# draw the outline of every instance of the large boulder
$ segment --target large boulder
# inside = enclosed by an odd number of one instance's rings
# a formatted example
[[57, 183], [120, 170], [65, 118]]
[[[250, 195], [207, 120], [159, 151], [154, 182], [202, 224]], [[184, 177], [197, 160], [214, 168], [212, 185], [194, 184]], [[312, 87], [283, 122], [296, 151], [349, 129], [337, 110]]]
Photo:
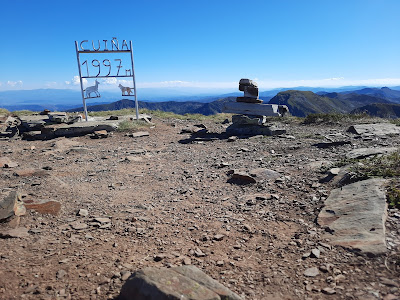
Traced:
[[151, 267], [140, 270], [136, 272], [126, 281], [121, 290], [120, 297], [121, 300], [181, 300], [185, 299], [202, 300], [240, 300], [240, 297], [210, 277], [193, 265], [170, 268], [159, 268]]
[[0, 220], [6, 219], [14, 215], [14, 208], [18, 200], [18, 196], [17, 192], [13, 191], [8, 194], [9, 195], [4, 196], [0, 196]]
[[0, 193], [0, 221], [6, 220], [7, 219], [13, 216], [20, 216], [25, 214], [26, 210], [23, 204], [20, 200], [20, 198], [17, 192], [16, 191], [12, 191], [5, 195], [1, 195]]

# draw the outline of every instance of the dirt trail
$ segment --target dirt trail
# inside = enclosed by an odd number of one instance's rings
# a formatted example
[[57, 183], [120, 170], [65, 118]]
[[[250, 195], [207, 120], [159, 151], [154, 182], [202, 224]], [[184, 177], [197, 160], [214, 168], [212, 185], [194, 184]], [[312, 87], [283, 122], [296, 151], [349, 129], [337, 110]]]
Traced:
[[[0, 299], [112, 299], [117, 297], [123, 283], [131, 272], [146, 266], [175, 266], [190, 262], [232, 290], [248, 299], [381, 299], [388, 294], [399, 296], [399, 273], [391, 271], [390, 259], [386, 257], [371, 258], [360, 256], [339, 247], [331, 247], [328, 240], [322, 238], [323, 229], [316, 225], [315, 220], [332, 186], [330, 182], [322, 184], [317, 181], [324, 176], [315, 166], [326, 161], [340, 161], [348, 151], [355, 147], [367, 147], [377, 145], [398, 146], [400, 137], [367, 139], [363, 140], [345, 132], [346, 126], [338, 125], [307, 126], [285, 123], [289, 137], [254, 137], [230, 142], [226, 139], [181, 143], [191, 135], [179, 132], [194, 121], [156, 120], [156, 127], [149, 130], [151, 136], [134, 139], [118, 132], [105, 139], [91, 139], [87, 136], [47, 141], [0, 141], [0, 154], [19, 164], [16, 168], [0, 170], [0, 191], [18, 190], [23, 196], [23, 200], [55, 200], [61, 202], [62, 208], [58, 216], [44, 215], [30, 210], [21, 219], [20, 226], [29, 228], [29, 238], [13, 239], [0, 239]], [[271, 169], [282, 174], [277, 180], [263, 181], [249, 185], [229, 184], [227, 172], [233, 169], [253, 170], [257, 168]], [[393, 241], [389, 253], [399, 253], [398, 240], [400, 229], [392, 210], [389, 215], [387, 236]], [[352, 144], [320, 149], [311, 145], [325, 140], [327, 135], [342, 139], [350, 140]], [[47, 170], [39, 176], [17, 177], [16, 170], [31, 169]], [[204, 122], [210, 132], [223, 133], [227, 125]], [[304, 276], [305, 269], [319, 267], [319, 274], [314, 277]], [[320, 258], [305, 257], [313, 248], [320, 250]], [[77, 216], [79, 209], [88, 210], [88, 216]]]

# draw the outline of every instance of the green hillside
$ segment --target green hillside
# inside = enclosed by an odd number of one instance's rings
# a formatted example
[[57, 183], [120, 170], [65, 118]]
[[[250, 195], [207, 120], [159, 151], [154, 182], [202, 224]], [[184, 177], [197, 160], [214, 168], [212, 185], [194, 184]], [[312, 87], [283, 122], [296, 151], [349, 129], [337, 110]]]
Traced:
[[[287, 105], [291, 114], [295, 116], [304, 117], [309, 114], [328, 113], [349, 113], [355, 109], [367, 105], [375, 103], [392, 103], [387, 100], [382, 98], [354, 93], [345, 94], [331, 93], [326, 93], [321, 96], [310, 91], [288, 90], [279, 93], [268, 102], [270, 104], [276, 104]], [[211, 115], [221, 113], [225, 102], [232, 102], [236, 101], [236, 97], [226, 97], [208, 103], [194, 102], [190, 101], [178, 102], [173, 101], [159, 102], [145, 102], [139, 101], [139, 108], [153, 110], [157, 110], [179, 114], [196, 114]], [[88, 111], [109, 111], [130, 108], [135, 108], [135, 103], [131, 100], [124, 99], [112, 103], [88, 106]], [[69, 110], [72, 111], [83, 111], [82, 107]], [[390, 115], [394, 115], [392, 111]]]
[[269, 101], [269, 104], [274, 104], [287, 105], [291, 114], [295, 116], [304, 117], [312, 113], [345, 113], [348, 111], [347, 106], [348, 105], [346, 101], [331, 98], [318, 95], [310, 91], [287, 90], [279, 93]]
[[295, 116], [304, 117], [312, 113], [348, 113], [359, 107], [374, 103], [391, 103], [387, 100], [382, 98], [366, 95], [355, 94], [355, 93], [343, 95], [336, 93], [331, 93], [323, 95], [319, 95], [309, 91], [288, 90], [279, 93], [269, 101], [269, 104], [276, 104], [287, 105], [291, 114]]
[[370, 114], [368, 115], [384, 118], [399, 118], [400, 116], [400, 104], [375, 103], [371, 104], [360, 107], [356, 109], [351, 112], [352, 114], [365, 113]]
[[[141, 109], [158, 110], [168, 112], [172, 112], [177, 114], [198, 113], [196, 114], [211, 115], [223, 112], [222, 111], [222, 108], [225, 102], [232, 102], [236, 100], [236, 97], [225, 97], [209, 103], [194, 102], [190, 101], [180, 102], [171, 101], [163, 102], [145, 102], [139, 101], [139, 108]], [[135, 102], [131, 100], [124, 99], [107, 104], [88, 106], [88, 111], [110, 111], [123, 109], [134, 108], [135, 106]], [[67, 110], [70, 111], [83, 111], [83, 107]]]

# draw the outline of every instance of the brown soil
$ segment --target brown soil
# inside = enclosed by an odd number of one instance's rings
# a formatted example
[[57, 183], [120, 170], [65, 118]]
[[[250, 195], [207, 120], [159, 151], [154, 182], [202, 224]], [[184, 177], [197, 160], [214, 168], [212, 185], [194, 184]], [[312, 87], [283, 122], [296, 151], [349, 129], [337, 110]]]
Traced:
[[[20, 220], [20, 226], [30, 229], [29, 238], [0, 239], [0, 299], [113, 299], [117, 296], [128, 273], [147, 266], [177, 266], [189, 261], [232, 290], [248, 299], [380, 299], [390, 294], [399, 296], [399, 274], [394, 257], [399, 257], [399, 226], [398, 211], [389, 211], [387, 238], [391, 245], [387, 256], [372, 258], [361, 256], [342, 248], [329, 246], [329, 241], [322, 237], [324, 230], [314, 222], [333, 183], [317, 183], [324, 174], [309, 165], [321, 161], [339, 162], [353, 146], [349, 145], [320, 149], [311, 145], [325, 140], [327, 135], [336, 140], [350, 140], [355, 147], [378, 145], [398, 145], [400, 138], [364, 140], [344, 132], [347, 127], [339, 125], [306, 126], [293, 124], [282, 124], [295, 139], [280, 137], [255, 137], [228, 142], [222, 135], [209, 141], [199, 140], [189, 141], [190, 134], [180, 134], [181, 129], [196, 122], [171, 120], [155, 120], [156, 127], [149, 130], [150, 136], [135, 139], [118, 132], [105, 139], [91, 139], [87, 136], [67, 139], [61, 138], [49, 141], [0, 141], [0, 156], [5, 156], [18, 163], [19, 167], [0, 170], [0, 187], [2, 191], [17, 190], [22, 193], [24, 201], [53, 200], [61, 202], [62, 207], [58, 217], [29, 210]], [[257, 168], [266, 168], [282, 173], [282, 178], [245, 185], [229, 183], [228, 171], [232, 169], [252, 170]], [[209, 131], [217, 134], [225, 131], [226, 125], [204, 122]], [[306, 277], [302, 274], [310, 266], [328, 270], [314, 277]], [[317, 247], [321, 248], [321, 258], [301, 258], [304, 254]], [[16, 171], [25, 169], [44, 170], [25, 176], [15, 176]], [[100, 223], [92, 220], [96, 217], [110, 218], [111, 222]], [[87, 229], [73, 229], [72, 224], [86, 223]], [[77, 216], [78, 209], [88, 209], [89, 216]], [[328, 295], [322, 289], [333, 286], [336, 294]]]

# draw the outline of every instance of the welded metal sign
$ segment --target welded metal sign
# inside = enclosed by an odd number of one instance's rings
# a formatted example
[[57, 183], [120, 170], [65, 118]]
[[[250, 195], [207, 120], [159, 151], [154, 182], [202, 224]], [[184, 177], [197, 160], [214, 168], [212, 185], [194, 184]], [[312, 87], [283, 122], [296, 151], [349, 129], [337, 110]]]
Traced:
[[[101, 78], [109, 83], [117, 85], [120, 89], [123, 97], [130, 96], [135, 98], [136, 116], [138, 121], [138, 103], [137, 101], [132, 42], [124, 40], [120, 44], [117, 38], [114, 37], [110, 40], [101, 40], [93, 41], [84, 40], [79, 42], [75, 41], [76, 52], [79, 72], [80, 82], [82, 97], [86, 120], [88, 120], [86, 103], [86, 99], [102, 97], [99, 91], [99, 84], [101, 87], [101, 82], [96, 79]], [[95, 79], [91, 85], [88, 79]], [[124, 79], [116, 79], [119, 78], [128, 78], [128, 80]], [[85, 82], [86, 87], [84, 87], [84, 78]], [[116, 78], [113, 80], [108, 80], [112, 78]], [[131, 78], [131, 84], [129, 78]]]

